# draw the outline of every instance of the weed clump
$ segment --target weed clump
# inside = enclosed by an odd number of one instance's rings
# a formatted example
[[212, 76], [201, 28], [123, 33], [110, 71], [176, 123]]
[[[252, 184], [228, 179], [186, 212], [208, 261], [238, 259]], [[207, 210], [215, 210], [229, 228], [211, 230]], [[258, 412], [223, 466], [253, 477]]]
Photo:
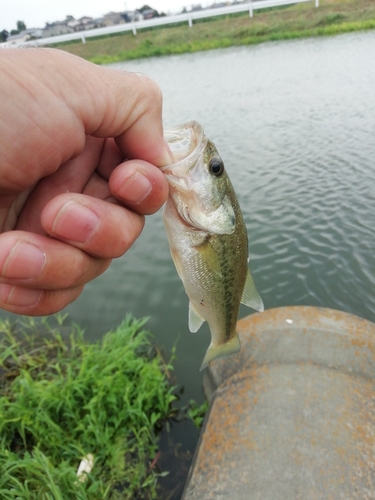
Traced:
[[[31, 318], [12, 324], [7, 321], [0, 321], [0, 496], [3, 500], [19, 499], [28, 500], [62, 500], [77, 499], [81, 500], [130, 499], [157, 498], [157, 471], [150, 466], [157, 452], [156, 434], [163, 421], [172, 415], [172, 402], [176, 399], [169, 375], [172, 367], [151, 344], [149, 333], [143, 328], [146, 320], [135, 320], [129, 316], [115, 331], [107, 333], [99, 343], [91, 344], [84, 342], [82, 329], [75, 325], [65, 326], [65, 317], [57, 315], [50, 319], [44, 319], [38, 322]], [[89, 454], [94, 456], [94, 465], [92, 471], [78, 479], [76, 473], [81, 460]]]

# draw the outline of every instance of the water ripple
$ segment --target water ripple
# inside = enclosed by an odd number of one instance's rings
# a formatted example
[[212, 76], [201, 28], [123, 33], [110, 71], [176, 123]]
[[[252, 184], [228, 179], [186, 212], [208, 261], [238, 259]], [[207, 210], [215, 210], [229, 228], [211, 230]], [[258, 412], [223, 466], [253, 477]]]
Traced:
[[[375, 51], [375, 31], [335, 37], [265, 44], [257, 47], [241, 47], [209, 52], [136, 61], [126, 64], [125, 69], [148, 73], [161, 86], [164, 96], [164, 114], [166, 127], [192, 119], [202, 123], [208, 136], [215, 142], [224, 160], [240, 201], [248, 231], [251, 270], [266, 307], [306, 304], [344, 310], [375, 321], [375, 91], [375, 65], [369, 63], [369, 55]], [[207, 327], [194, 336], [189, 335], [187, 324], [187, 298], [172, 264], [160, 214], [148, 218], [143, 234], [126, 256], [115, 261], [106, 274], [88, 285], [79, 300], [68, 308], [73, 318], [98, 335], [118, 322], [128, 310], [138, 316], [151, 316], [150, 325], [160, 344], [170, 348], [177, 342], [177, 373], [186, 389], [185, 398], [196, 397], [200, 387], [199, 364], [210, 339]], [[241, 308], [241, 315], [249, 314], [249, 309]]]

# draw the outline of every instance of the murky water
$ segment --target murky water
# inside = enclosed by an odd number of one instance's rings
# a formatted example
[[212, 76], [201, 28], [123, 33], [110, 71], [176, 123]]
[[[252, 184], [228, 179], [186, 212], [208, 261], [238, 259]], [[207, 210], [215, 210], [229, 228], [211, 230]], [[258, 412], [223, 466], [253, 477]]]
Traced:
[[[375, 321], [375, 31], [327, 38], [275, 43], [124, 63], [120, 68], [147, 73], [157, 81], [164, 93], [164, 114], [166, 128], [193, 119], [202, 123], [206, 133], [216, 144], [225, 162], [243, 210], [249, 236], [252, 274], [267, 308], [289, 305], [309, 305], [336, 308]], [[205, 326], [196, 334], [189, 333], [187, 322], [188, 301], [171, 260], [160, 213], [148, 218], [144, 232], [132, 249], [122, 258], [114, 262], [106, 274], [88, 285], [81, 297], [67, 309], [72, 319], [85, 326], [89, 337], [93, 339], [115, 326], [128, 311], [138, 317], [150, 316], [149, 326], [159, 345], [167, 350], [176, 345], [176, 373], [179, 384], [185, 387], [184, 401], [193, 398], [202, 401], [200, 364], [209, 341], [209, 330]], [[243, 307], [241, 317], [253, 311]]]
[[[164, 93], [164, 114], [166, 127], [194, 119], [202, 123], [208, 136], [215, 142], [226, 164], [245, 216], [249, 237], [252, 273], [267, 308], [289, 305], [311, 305], [340, 309], [375, 321], [375, 32], [368, 32], [328, 38], [275, 43], [139, 61], [117, 65], [124, 69], [147, 73], [157, 81]], [[90, 336], [95, 337], [118, 322], [128, 310], [137, 316], [150, 316], [149, 325], [161, 347], [177, 347], [176, 373], [179, 383], [185, 385], [185, 398], [202, 399], [200, 364], [209, 340], [209, 330], [205, 326], [196, 334], [189, 333], [187, 323], [187, 299], [172, 263], [159, 213], [149, 218], [142, 236], [124, 258], [117, 260], [105, 275], [87, 286], [81, 298], [67, 309], [75, 320], [86, 325]], [[240, 312], [242, 316], [252, 312], [244, 307]]]

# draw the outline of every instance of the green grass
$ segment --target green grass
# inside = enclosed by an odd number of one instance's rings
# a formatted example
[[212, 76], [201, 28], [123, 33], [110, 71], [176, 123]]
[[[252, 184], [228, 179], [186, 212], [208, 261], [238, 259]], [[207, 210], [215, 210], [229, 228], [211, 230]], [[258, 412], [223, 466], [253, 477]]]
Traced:
[[[80, 500], [131, 499], [156, 498], [158, 473], [150, 465], [157, 452], [157, 434], [164, 421], [174, 413], [172, 405], [176, 398], [170, 379], [171, 364], [165, 362], [151, 342], [150, 335], [144, 328], [145, 320], [136, 320], [129, 317], [114, 331], [106, 334], [100, 343], [89, 344], [84, 341], [82, 329], [74, 325], [69, 325], [68, 334], [64, 336], [64, 317], [57, 316], [38, 322], [30, 318], [14, 324], [7, 321], [0, 322], [0, 496], [1, 500]], [[77, 481], [76, 472], [81, 459], [89, 453], [94, 454], [95, 466], [85, 482]], [[200, 408], [193, 405], [191, 417], [200, 418]]]
[[97, 64], [104, 64], [148, 57], [193, 52], [239, 45], [246, 45], [278, 40], [283, 40], [315, 36], [325, 36], [375, 28], [375, 2], [371, 0], [320, 0], [320, 7], [316, 8], [313, 2], [254, 11], [254, 17], [250, 18], [247, 13], [228, 15], [196, 21], [191, 29], [187, 23], [139, 30], [136, 36], [130, 32], [92, 39], [88, 38], [85, 45], [80, 41], [59, 44], [57, 47], [80, 56]]

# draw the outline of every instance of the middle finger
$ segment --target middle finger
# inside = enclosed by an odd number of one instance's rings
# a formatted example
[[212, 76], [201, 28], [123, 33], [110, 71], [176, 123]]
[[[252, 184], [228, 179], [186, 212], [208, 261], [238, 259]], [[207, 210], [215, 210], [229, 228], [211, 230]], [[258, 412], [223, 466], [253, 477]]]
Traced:
[[41, 235], [17, 231], [10, 231], [0, 235], [0, 282], [30, 288], [37, 288], [55, 290], [72, 288], [81, 286], [104, 272], [110, 264], [111, 259], [96, 258], [77, 248], [63, 242]]

